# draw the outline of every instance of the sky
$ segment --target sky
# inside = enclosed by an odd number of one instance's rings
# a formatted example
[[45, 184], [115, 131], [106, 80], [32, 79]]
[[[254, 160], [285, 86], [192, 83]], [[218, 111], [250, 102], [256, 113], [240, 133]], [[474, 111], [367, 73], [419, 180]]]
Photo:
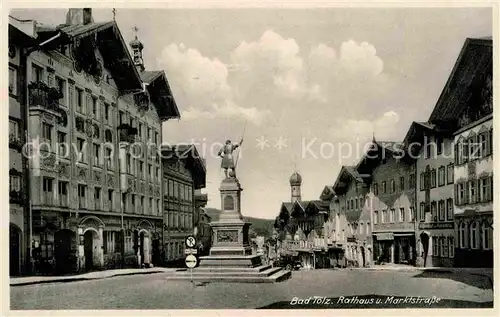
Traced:
[[[224, 140], [244, 141], [238, 156], [237, 175], [244, 190], [242, 194], [242, 215], [272, 219], [278, 214], [282, 202], [290, 200], [289, 176], [295, 171], [302, 175], [302, 200], [318, 199], [325, 185], [333, 185], [342, 165], [355, 165], [363, 153], [363, 147], [373, 138], [385, 141], [402, 141], [412, 121], [427, 121], [467, 37], [492, 36], [492, 10], [485, 8], [329, 8], [313, 9], [116, 9], [116, 20], [127, 44], [134, 36], [133, 26], [139, 27], [138, 36], [144, 45], [144, 58], [146, 70], [165, 70], [181, 115], [181, 120], [171, 120], [163, 124], [163, 141], [167, 143], [194, 142], [207, 160], [207, 179], [208, 207], [220, 208], [219, 186], [223, 177], [217, 152]], [[16, 18], [33, 19], [48, 24], [64, 23], [67, 10], [22, 9], [10, 12]], [[112, 9], [93, 9], [95, 22], [113, 20]]]

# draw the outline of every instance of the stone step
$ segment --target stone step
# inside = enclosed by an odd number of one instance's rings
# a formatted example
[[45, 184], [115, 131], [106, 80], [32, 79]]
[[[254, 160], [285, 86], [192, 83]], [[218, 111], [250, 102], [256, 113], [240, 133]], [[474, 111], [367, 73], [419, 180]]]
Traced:
[[[238, 274], [222, 275], [219, 276], [205, 275], [192, 276], [192, 279], [195, 282], [215, 282], [238, 283], [272, 283], [284, 281], [291, 277], [291, 271], [285, 270], [281, 270], [269, 276], [242, 276]], [[172, 274], [165, 277], [165, 279], [170, 280], [180, 280], [189, 281], [191, 280], [191, 276], [185, 275]]]
[[[253, 267], [224, 267], [220, 266], [216, 267], [204, 266], [197, 267], [193, 269], [193, 272], [260, 272], [268, 269], [271, 268], [271, 265], [259, 265], [261, 266]], [[181, 268], [183, 269], [177, 269], [176, 272], [189, 272], [189, 269], [185, 268]]]
[[199, 267], [236, 267], [234, 268], [241, 267], [252, 268], [257, 267], [261, 265], [261, 257], [256, 255], [246, 256], [225, 256], [219, 255], [217, 256], [208, 256], [200, 257], [200, 263]]
[[270, 276], [282, 270], [282, 268], [277, 267], [275, 268], [269, 268], [265, 270], [260, 271], [240, 270], [232, 270], [228, 271], [220, 270], [213, 271], [205, 270], [198, 270], [194, 269], [192, 273], [188, 270], [189, 271], [178, 271], [173, 274], [177, 275], [189, 277], [192, 275], [194, 277], [212, 277], [227, 276], [258, 277], [265, 277]]

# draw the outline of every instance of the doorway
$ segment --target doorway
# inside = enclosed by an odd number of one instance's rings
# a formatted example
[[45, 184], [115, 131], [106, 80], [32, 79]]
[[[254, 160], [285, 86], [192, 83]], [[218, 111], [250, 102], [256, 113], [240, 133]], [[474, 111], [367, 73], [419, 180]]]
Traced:
[[10, 276], [16, 276], [20, 275], [20, 250], [21, 242], [20, 244], [21, 237], [21, 233], [20, 229], [15, 226], [11, 224], [9, 227], [9, 231], [10, 235], [9, 240], [10, 245], [9, 249], [10, 265]]
[[56, 232], [54, 238], [54, 249], [56, 265], [56, 272], [59, 274], [66, 274], [71, 272], [75, 264], [72, 258], [72, 244], [76, 243], [75, 236], [74, 232], [68, 229], [63, 229]]
[[429, 242], [429, 236], [426, 232], [422, 232], [420, 236], [420, 238], [422, 246], [423, 252], [422, 250], [422, 255], [424, 263], [423, 266], [426, 267], [428, 254]]
[[145, 252], [144, 247], [144, 232], [142, 231], [139, 235], [139, 248], [140, 262], [140, 266], [142, 266], [143, 265], [145, 261], [144, 260], [144, 256]]
[[94, 240], [97, 239], [97, 233], [93, 230], [87, 230], [84, 235], [84, 246], [85, 266], [85, 270], [88, 271], [92, 270], [94, 267], [94, 263], [93, 259], [94, 255]]

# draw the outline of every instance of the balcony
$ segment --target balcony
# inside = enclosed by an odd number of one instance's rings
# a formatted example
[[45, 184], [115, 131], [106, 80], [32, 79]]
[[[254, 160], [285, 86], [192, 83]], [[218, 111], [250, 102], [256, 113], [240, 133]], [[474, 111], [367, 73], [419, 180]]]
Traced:
[[21, 204], [24, 200], [24, 195], [23, 191], [19, 190], [13, 190], [9, 192], [10, 203], [16, 203]]
[[42, 203], [43, 205], [47, 205], [52, 206], [54, 203], [54, 196], [52, 192], [43, 192], [42, 197]]
[[9, 135], [9, 147], [12, 148], [19, 150], [21, 150], [23, 145], [23, 144], [20, 138], [14, 134], [12, 133], [10, 134]]
[[57, 114], [58, 114], [60, 110], [58, 101], [63, 97], [62, 93], [56, 88], [50, 87], [43, 82], [39, 81], [37, 82], [32, 82], [28, 85], [29, 93], [29, 107], [40, 107], [41, 109], [48, 110]]

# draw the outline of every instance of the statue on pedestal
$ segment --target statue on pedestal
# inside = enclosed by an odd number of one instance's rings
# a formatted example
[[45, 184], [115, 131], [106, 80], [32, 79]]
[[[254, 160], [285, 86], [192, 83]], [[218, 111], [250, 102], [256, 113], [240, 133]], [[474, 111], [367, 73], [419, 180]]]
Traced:
[[225, 145], [221, 148], [218, 154], [222, 159], [221, 164], [221, 168], [224, 169], [226, 179], [227, 178], [232, 177], [236, 178], [236, 173], [235, 168], [236, 170], [237, 158], [236, 161], [236, 165], [234, 160], [233, 159], [233, 154], [234, 150], [241, 146], [243, 142], [243, 138], [239, 143], [234, 144], [230, 141], [232, 140], [227, 140]]

